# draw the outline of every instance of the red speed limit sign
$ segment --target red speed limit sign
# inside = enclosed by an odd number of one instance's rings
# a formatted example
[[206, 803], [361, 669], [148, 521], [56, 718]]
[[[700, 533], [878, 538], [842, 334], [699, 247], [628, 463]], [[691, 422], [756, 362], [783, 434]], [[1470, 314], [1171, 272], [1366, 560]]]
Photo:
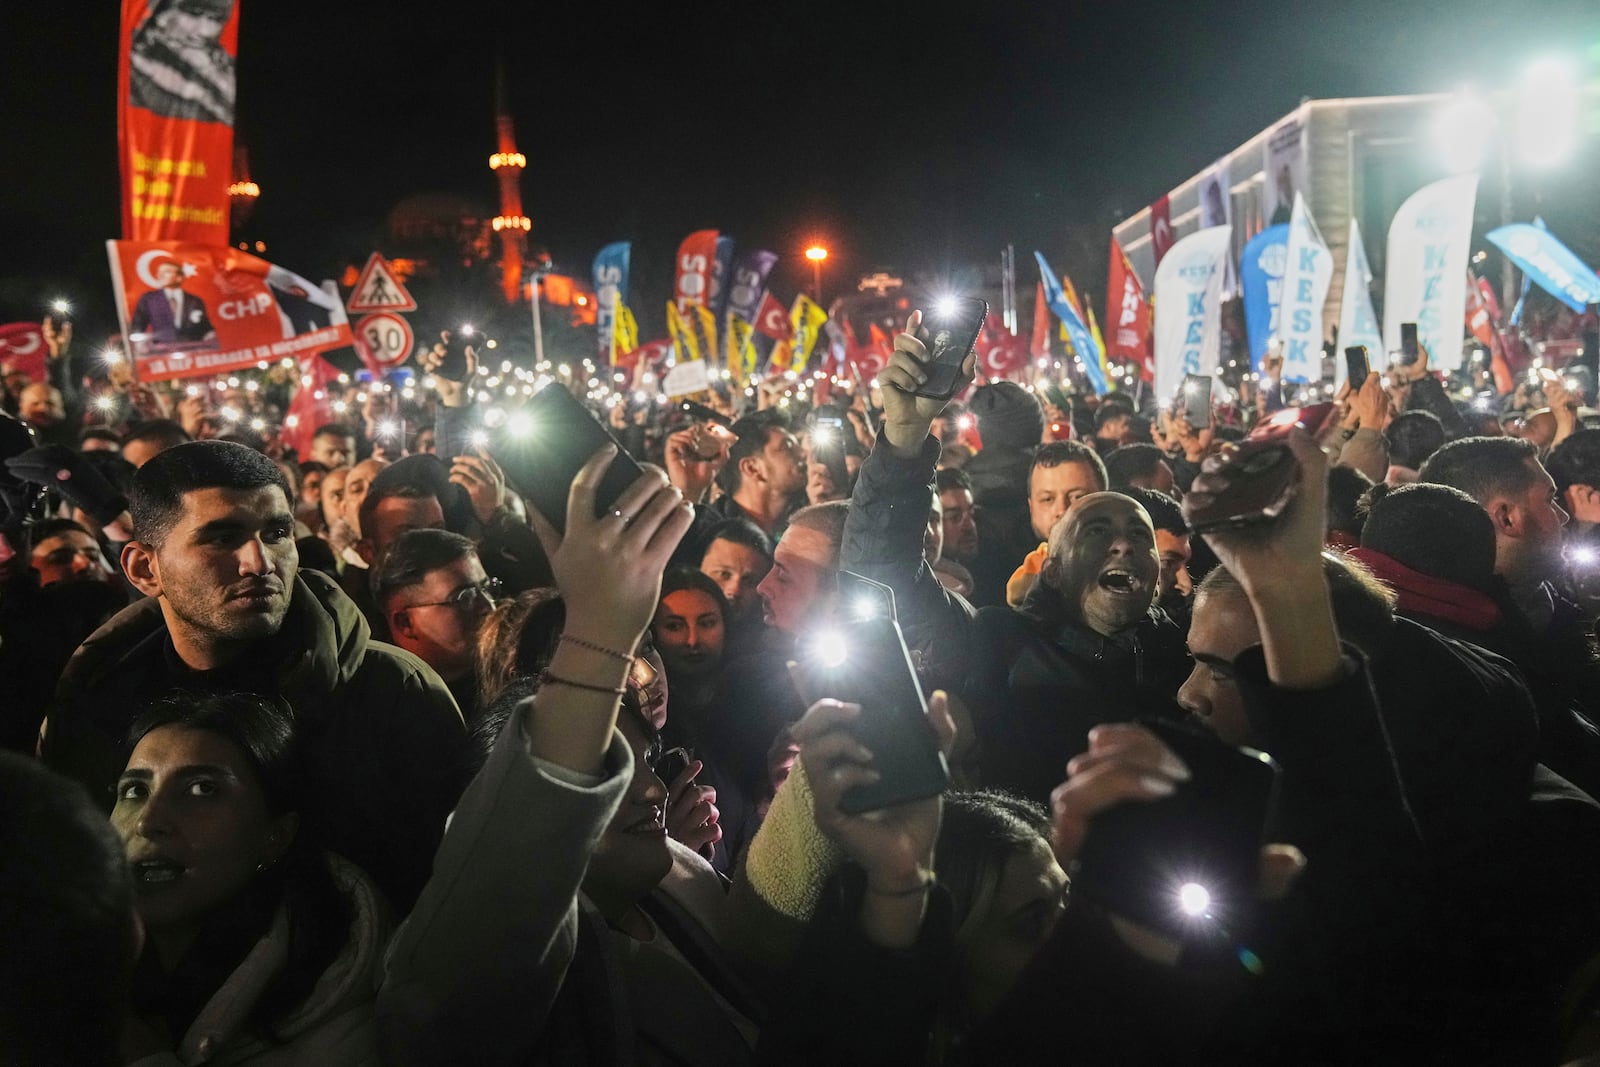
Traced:
[[414, 343], [413, 330], [406, 320], [393, 313], [381, 312], [364, 316], [353, 329], [353, 340], [364, 361], [375, 370], [393, 368], [403, 363], [411, 354]]

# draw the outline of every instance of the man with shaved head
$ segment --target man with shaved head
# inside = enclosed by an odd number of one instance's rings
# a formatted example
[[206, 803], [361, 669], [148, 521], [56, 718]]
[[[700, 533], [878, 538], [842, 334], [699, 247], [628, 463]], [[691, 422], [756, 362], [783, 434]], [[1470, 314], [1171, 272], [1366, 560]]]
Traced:
[[978, 610], [940, 585], [922, 559], [923, 531], [940, 445], [928, 432], [944, 403], [914, 395], [926, 377], [922, 365], [927, 355], [913, 324], [899, 336], [889, 365], [880, 375], [886, 417], [876, 446], [861, 470], [846, 522], [840, 567], [891, 584], [908, 643], [921, 652], [925, 689], [944, 688], [963, 697], [973, 717], [982, 784], [1008, 788], [1043, 803], [1064, 777], [1066, 761], [1086, 750], [1089, 731], [1098, 724], [1151, 716], [1179, 717], [1175, 694], [1190, 670], [1182, 630], [1154, 604], [1159, 588], [1160, 562], [1151, 518], [1136, 500], [1115, 492], [1078, 493], [1049, 530], [1048, 551], [1037, 583], [1016, 608], [993, 606]]

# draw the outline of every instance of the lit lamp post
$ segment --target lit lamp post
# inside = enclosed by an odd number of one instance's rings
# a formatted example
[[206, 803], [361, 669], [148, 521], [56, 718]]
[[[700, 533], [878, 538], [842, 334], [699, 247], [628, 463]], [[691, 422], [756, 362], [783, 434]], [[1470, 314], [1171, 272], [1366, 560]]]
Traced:
[[805, 256], [811, 262], [813, 270], [814, 295], [818, 304], [822, 303], [821, 282], [821, 265], [828, 255], [828, 251], [819, 245], [814, 245], [806, 249]]

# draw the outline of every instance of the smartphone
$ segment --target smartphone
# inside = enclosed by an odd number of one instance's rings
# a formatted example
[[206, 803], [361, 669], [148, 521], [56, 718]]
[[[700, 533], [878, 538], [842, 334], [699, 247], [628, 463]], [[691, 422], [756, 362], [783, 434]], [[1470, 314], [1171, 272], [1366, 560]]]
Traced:
[[1401, 364], [1406, 365], [1414, 364], [1419, 359], [1418, 328], [1416, 322], [1403, 322], [1400, 326], [1401, 348]]
[[681, 747], [675, 747], [665, 751], [656, 759], [653, 770], [658, 779], [669, 788], [688, 767], [695, 757], [691, 750]]
[[860, 705], [862, 711], [851, 730], [874, 755], [873, 767], [880, 775], [878, 782], [849, 790], [841, 800], [841, 809], [853, 814], [877, 810], [942, 793], [948, 784], [948, 767], [928, 718], [926, 702], [896, 617], [893, 591], [887, 586], [848, 571], [839, 572], [839, 623], [818, 633], [801, 651], [800, 668], [805, 700], [831, 698]]
[[1072, 402], [1055, 382], [1047, 382], [1039, 387], [1046, 399], [1064, 415], [1070, 417], [1072, 413]]
[[436, 376], [450, 381], [459, 382], [465, 378], [467, 365], [466, 360], [465, 349], [474, 342], [461, 331], [445, 331], [443, 339], [445, 347], [445, 353], [440, 363], [433, 372]]
[[1238, 936], [1257, 896], [1261, 847], [1270, 839], [1281, 770], [1268, 754], [1230, 745], [1202, 727], [1186, 722], [1142, 720], [1137, 723], [1153, 733], [1182, 760], [1192, 776], [1166, 798], [1120, 804], [1095, 817], [1071, 872], [1074, 893], [1082, 893], [1108, 910], [1182, 941], [1211, 940]]
[[1210, 425], [1212, 420], [1212, 378], [1204, 375], [1186, 374], [1182, 388], [1184, 416], [1190, 427], [1196, 430], [1202, 429]]
[[836, 489], [842, 492], [849, 492], [848, 469], [846, 463], [845, 435], [854, 431], [848, 427], [846, 417], [836, 408], [824, 407], [816, 410], [813, 415], [811, 439], [813, 460], [826, 468]]
[[1370, 372], [1370, 366], [1368, 350], [1365, 346], [1351, 346], [1344, 348], [1349, 388], [1352, 392], [1359, 390], [1364, 384]]
[[701, 421], [727, 429], [731, 429], [733, 425], [733, 420], [709, 407], [691, 400], [683, 400], [680, 405], [680, 409], [696, 421]]
[[961, 381], [961, 366], [972, 350], [988, 314], [988, 303], [980, 298], [964, 297], [942, 302], [932, 311], [925, 311], [918, 334], [930, 356], [923, 366], [927, 379], [914, 395], [945, 401], [955, 394]]
[[[558, 531], [566, 530], [568, 496], [572, 482], [594, 452], [615, 440], [595, 415], [560, 384], [551, 384], [540, 391], [513, 417], [491, 434], [488, 447], [493, 458], [501, 465], [512, 487]], [[602, 478], [595, 499], [595, 518], [605, 514], [643, 471], [619, 444], [617, 454]]]
[[1226, 491], [1212, 497], [1204, 504], [1197, 506], [1189, 496], [1183, 502], [1184, 519], [1194, 533], [1264, 524], [1275, 520], [1293, 499], [1298, 487], [1298, 467], [1286, 442], [1289, 432], [1298, 425], [1314, 436], [1320, 434], [1336, 410], [1331, 402], [1296, 408], [1286, 408], [1259, 424], [1241, 443], [1231, 466], [1232, 482]]

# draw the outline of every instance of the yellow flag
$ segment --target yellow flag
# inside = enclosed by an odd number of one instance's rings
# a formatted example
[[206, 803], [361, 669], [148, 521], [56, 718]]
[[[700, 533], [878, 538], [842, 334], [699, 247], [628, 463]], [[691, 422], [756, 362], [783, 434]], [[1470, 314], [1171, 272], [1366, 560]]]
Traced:
[[691, 309], [698, 331], [697, 340], [699, 349], [709, 361], [714, 362], [720, 350], [718, 342], [715, 318], [712, 312], [703, 305], [694, 305]]
[[818, 340], [822, 325], [827, 319], [826, 311], [802, 293], [797, 296], [792, 306], [790, 315], [793, 334], [793, 370], [803, 373]]
[[1092, 307], [1088, 307], [1087, 311], [1088, 319], [1092, 337], [1097, 349], [1096, 357], [1103, 375], [1111, 390], [1116, 391], [1119, 387], [1119, 382], [1110, 372], [1107, 366], [1105, 344]]
[[679, 361], [695, 361], [701, 358], [699, 346], [694, 330], [681, 317], [674, 302], [668, 301], [667, 306], [667, 322], [669, 334], [673, 340]]
[[616, 308], [613, 333], [613, 343], [618, 354], [629, 354], [638, 347], [638, 329], [636, 320], [630, 309], [619, 302]]
[[757, 355], [753, 342], [753, 330], [751, 324], [738, 315], [729, 313], [727, 323], [727, 338], [728, 344], [727, 361], [730, 371], [736, 375], [736, 380], [742, 383], [747, 376], [755, 372]]

